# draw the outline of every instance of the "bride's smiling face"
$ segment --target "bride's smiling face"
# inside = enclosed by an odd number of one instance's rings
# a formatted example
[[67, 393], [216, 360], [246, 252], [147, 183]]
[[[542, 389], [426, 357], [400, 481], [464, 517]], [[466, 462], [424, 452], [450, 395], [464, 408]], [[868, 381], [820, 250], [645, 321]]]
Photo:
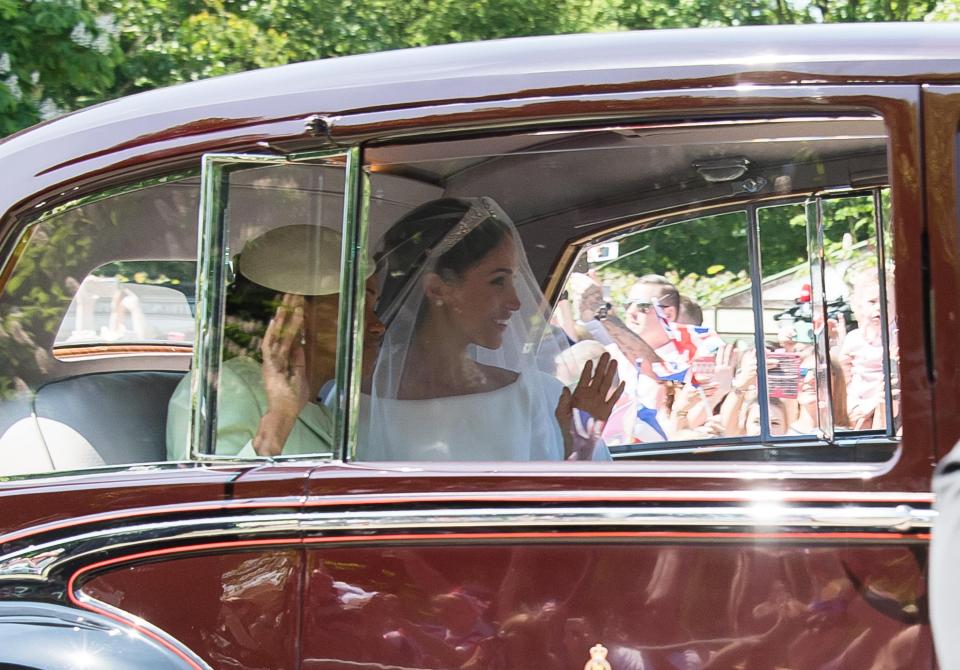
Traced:
[[434, 303], [444, 314], [460, 336], [468, 342], [490, 349], [500, 348], [509, 319], [521, 306], [514, 283], [518, 268], [517, 250], [511, 236], [505, 235], [500, 242], [477, 262], [471, 265], [458, 277], [448, 281], [433, 275], [442, 285], [436, 286]]

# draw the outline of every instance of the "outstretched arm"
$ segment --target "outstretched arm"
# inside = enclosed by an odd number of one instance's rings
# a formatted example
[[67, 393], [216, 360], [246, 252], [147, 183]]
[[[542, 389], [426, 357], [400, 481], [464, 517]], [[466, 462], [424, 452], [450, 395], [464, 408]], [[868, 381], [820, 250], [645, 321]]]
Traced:
[[654, 378], [650, 365], [661, 360], [652, 347], [638, 335], [628, 328], [626, 324], [614, 314], [608, 314], [602, 321], [607, 332], [630, 362], [641, 361], [641, 372]]

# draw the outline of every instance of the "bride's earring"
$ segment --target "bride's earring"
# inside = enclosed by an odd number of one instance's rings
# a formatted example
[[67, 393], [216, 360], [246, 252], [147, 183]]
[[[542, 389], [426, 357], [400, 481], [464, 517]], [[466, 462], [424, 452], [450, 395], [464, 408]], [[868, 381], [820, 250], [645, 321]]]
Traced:
[[437, 299], [435, 303], [435, 304], [437, 307], [441, 307], [445, 304], [444, 303], [442, 299]]

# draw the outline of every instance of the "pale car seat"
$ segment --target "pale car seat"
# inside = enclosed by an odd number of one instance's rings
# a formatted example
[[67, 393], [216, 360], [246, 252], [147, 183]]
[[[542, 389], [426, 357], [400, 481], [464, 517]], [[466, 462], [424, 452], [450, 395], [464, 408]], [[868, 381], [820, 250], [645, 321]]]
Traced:
[[33, 413], [31, 395], [21, 394], [4, 400], [0, 405], [0, 475], [17, 475], [49, 471], [53, 469], [53, 462], [43, 440]]
[[[165, 371], [123, 371], [87, 375], [60, 380], [46, 384], [37, 391], [34, 401], [36, 427], [54, 470], [68, 470], [99, 466], [164, 461], [166, 457], [165, 436], [168, 401], [184, 373]], [[1, 446], [6, 436], [0, 439]]]

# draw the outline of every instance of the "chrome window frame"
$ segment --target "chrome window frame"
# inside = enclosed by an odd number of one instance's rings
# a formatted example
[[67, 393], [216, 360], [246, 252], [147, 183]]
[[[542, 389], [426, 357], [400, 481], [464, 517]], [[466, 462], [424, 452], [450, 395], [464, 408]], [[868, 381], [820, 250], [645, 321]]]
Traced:
[[[361, 338], [365, 293], [362, 289], [366, 272], [366, 218], [357, 216], [358, 209], [362, 212], [360, 169], [362, 156], [359, 146], [342, 149], [285, 154], [207, 153], [202, 156], [200, 209], [198, 230], [197, 321], [192, 370], [204, 372], [191, 375], [189, 434], [188, 452], [191, 459], [205, 461], [262, 461], [342, 458], [349, 440], [356, 441], [356, 415], [359, 402], [360, 360], [362, 349], [352, 336], [355, 331]], [[307, 455], [245, 458], [214, 453], [216, 442], [218, 390], [223, 349], [226, 287], [230, 279], [229, 231], [225, 216], [229, 187], [228, 180], [231, 172], [257, 167], [302, 164], [344, 158], [343, 232], [342, 236], [340, 289], [334, 405], [334, 441], [331, 451]]]

